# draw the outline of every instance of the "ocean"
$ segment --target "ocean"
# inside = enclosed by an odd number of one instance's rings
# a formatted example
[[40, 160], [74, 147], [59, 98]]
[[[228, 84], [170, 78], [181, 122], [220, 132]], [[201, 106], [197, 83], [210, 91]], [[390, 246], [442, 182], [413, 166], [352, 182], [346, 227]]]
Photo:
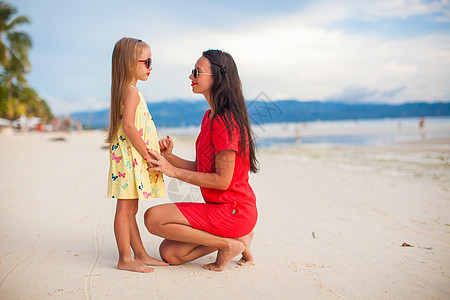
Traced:
[[321, 121], [301, 123], [267, 124], [264, 126], [258, 126], [254, 128], [258, 148], [268, 148], [307, 144], [381, 146], [404, 142], [414, 142], [424, 140], [450, 138], [450, 117], [428, 117], [423, 120], [422, 127], [419, 125], [421, 118], [400, 118], [378, 119], [333, 121]]
[[[340, 145], [353, 145], [380, 146], [403, 142], [412, 142], [424, 140], [450, 138], [450, 117], [427, 117], [424, 121], [422, 129], [419, 126], [420, 118], [395, 118], [375, 119], [307, 122], [293, 123], [272, 123], [252, 125], [258, 148], [271, 148], [309, 144]], [[175, 128], [164, 127], [158, 128], [159, 132], [167, 135], [190, 136], [196, 137], [198, 135], [200, 128], [196, 126], [188, 126], [190, 127]]]

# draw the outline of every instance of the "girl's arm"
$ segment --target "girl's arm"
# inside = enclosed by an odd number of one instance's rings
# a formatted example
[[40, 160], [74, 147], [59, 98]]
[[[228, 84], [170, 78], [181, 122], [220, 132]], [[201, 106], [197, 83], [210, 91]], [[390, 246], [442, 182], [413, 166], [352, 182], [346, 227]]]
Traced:
[[183, 169], [194, 171], [196, 171], [196, 162], [194, 161], [189, 161], [181, 158], [172, 153], [173, 148], [174, 144], [172, 140], [168, 135], [167, 137], [160, 140], [159, 143], [161, 151], [161, 154], [169, 163], [178, 168]]
[[147, 151], [147, 148], [140, 134], [135, 126], [135, 118], [136, 110], [140, 100], [139, 95], [136, 89], [129, 86], [125, 91], [123, 101], [124, 108], [122, 117], [123, 125], [123, 129], [127, 137], [138, 151], [143, 157], [145, 159], [151, 159], [151, 157]]
[[160, 171], [169, 176], [201, 187], [225, 190], [228, 188], [231, 182], [235, 165], [235, 159], [236, 153], [232, 150], [223, 150], [215, 154], [215, 173], [207, 173], [197, 172], [180, 168], [173, 165], [160, 154], [153, 150], [148, 151], [154, 158], [150, 159], [148, 162], [156, 166], [148, 169], [152, 171]]

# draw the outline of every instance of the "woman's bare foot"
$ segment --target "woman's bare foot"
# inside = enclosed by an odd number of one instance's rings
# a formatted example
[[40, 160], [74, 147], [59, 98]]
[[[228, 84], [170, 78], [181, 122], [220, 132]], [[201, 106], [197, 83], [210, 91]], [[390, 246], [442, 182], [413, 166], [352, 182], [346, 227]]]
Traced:
[[134, 260], [127, 262], [123, 261], [119, 261], [118, 264], [118, 269], [122, 270], [138, 272], [145, 273], [150, 273], [154, 271], [154, 269], [148, 266], [147, 266], [141, 262]]
[[252, 232], [245, 236], [237, 239], [237, 240], [242, 242], [245, 246], [245, 250], [242, 252], [242, 256], [238, 263], [238, 265], [242, 266], [247, 265], [253, 265], [255, 264], [255, 260], [253, 255], [251, 252], [251, 241], [252, 243], [254, 233]]
[[144, 255], [135, 257], [135, 260], [142, 263], [146, 265], [159, 266], [169, 266], [169, 264], [167, 263], [152, 257], [146, 254]]
[[229, 247], [226, 249], [219, 249], [216, 260], [214, 263], [207, 264], [203, 265], [203, 268], [213, 271], [223, 271], [226, 266], [233, 258], [241, 253], [245, 248], [244, 244], [242, 242], [235, 240], [231, 240]]

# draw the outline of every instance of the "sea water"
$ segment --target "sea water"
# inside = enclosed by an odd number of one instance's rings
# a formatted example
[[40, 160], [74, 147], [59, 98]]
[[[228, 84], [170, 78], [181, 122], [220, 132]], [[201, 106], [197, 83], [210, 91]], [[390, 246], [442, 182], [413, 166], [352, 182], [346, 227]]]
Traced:
[[[353, 120], [329, 121], [302, 122], [294, 123], [269, 123], [252, 125], [257, 145], [260, 148], [265, 148], [289, 146], [308, 144], [345, 145], [360, 145], [375, 146], [388, 145], [401, 142], [410, 142], [427, 140], [439, 138], [450, 138], [450, 116], [448, 117], [426, 117], [423, 127], [419, 128], [419, 122], [421, 118], [396, 118]], [[196, 137], [200, 131], [200, 126], [189, 126], [191, 127], [173, 128], [160, 128], [159, 131], [165, 135]]]
[[254, 126], [257, 146], [261, 148], [277, 147], [306, 144], [349, 145], [360, 145], [373, 146], [388, 145], [401, 142], [411, 142], [435, 139], [450, 138], [450, 117], [428, 117], [424, 120], [422, 128], [419, 124], [421, 118], [400, 118], [378, 119], [333, 121], [322, 121], [299, 123], [269, 124]]

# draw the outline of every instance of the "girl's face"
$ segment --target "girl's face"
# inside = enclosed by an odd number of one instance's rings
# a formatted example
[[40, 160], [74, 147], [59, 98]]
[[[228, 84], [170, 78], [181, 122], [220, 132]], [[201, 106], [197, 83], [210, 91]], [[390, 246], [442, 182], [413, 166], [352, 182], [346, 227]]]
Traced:
[[[210, 93], [213, 83], [213, 78], [211, 74], [211, 66], [209, 61], [206, 57], [202, 56], [198, 60], [195, 66], [198, 72], [197, 78], [194, 78], [194, 74], [192, 72], [189, 78], [191, 81], [191, 85], [193, 93], [199, 94], [203, 94], [208, 101]], [[207, 74], [201, 74], [205, 72]]]
[[138, 58], [137, 66], [136, 70], [137, 74], [137, 80], [146, 81], [148, 78], [152, 69], [152, 68], [151, 64], [147, 69], [147, 63], [141, 61], [146, 61], [150, 58], [151, 60], [151, 52], [149, 48], [145, 46], [141, 54]]

